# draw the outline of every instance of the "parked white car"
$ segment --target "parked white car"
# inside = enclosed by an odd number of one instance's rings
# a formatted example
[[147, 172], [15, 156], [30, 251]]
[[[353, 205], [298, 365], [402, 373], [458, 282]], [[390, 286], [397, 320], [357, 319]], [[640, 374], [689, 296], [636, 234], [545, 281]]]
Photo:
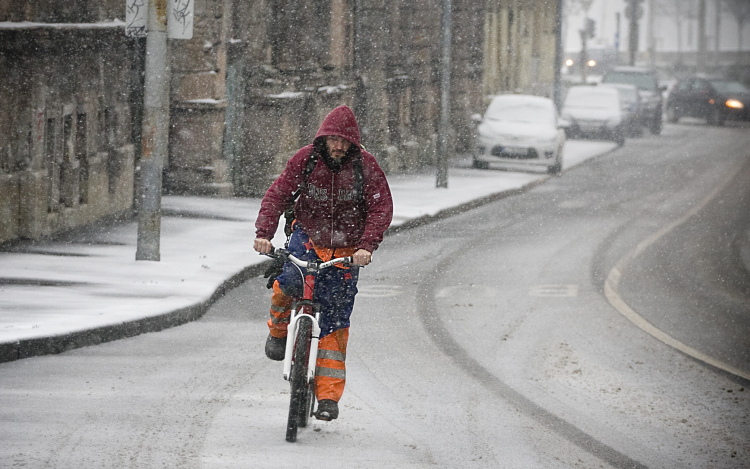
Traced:
[[627, 111], [623, 111], [618, 90], [612, 87], [602, 86], [572, 86], [568, 92], [560, 115], [565, 122], [567, 138], [607, 139], [615, 141], [619, 145], [624, 145], [627, 121]]
[[476, 143], [473, 155], [474, 168], [487, 169], [491, 163], [510, 163], [514, 166], [521, 165], [529, 167], [546, 167], [549, 173], [557, 174], [562, 170], [562, 150], [565, 139], [564, 130], [559, 126], [557, 114], [553, 101], [547, 98], [527, 95], [512, 94], [495, 96], [492, 100], [484, 116], [474, 116], [478, 122]]

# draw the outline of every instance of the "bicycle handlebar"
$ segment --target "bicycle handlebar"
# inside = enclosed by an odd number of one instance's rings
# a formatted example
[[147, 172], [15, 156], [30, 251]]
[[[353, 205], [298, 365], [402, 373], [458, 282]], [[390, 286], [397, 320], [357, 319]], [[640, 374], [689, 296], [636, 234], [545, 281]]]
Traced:
[[272, 248], [271, 253], [261, 253], [259, 254], [274, 258], [280, 258], [286, 261], [289, 261], [300, 267], [315, 270], [321, 270], [337, 264], [342, 264], [346, 266], [361, 267], [365, 267], [353, 263], [353, 258], [350, 256], [339, 258], [335, 258], [325, 262], [313, 261], [303, 261], [291, 254], [288, 250], [281, 248]]

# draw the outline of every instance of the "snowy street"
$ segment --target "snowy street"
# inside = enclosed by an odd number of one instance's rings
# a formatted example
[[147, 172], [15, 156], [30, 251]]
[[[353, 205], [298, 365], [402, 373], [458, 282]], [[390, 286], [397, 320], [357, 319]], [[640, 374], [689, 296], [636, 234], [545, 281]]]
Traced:
[[[279, 365], [262, 355], [270, 295], [262, 277], [252, 277], [216, 301], [201, 318], [178, 327], [53, 354], [0, 363], [0, 467], [165, 467], [208, 468], [386, 467], [591, 468], [741, 468], [750, 465], [750, 387], [750, 310], [746, 280], [750, 266], [749, 159], [750, 136], [745, 128], [687, 124], [666, 126], [662, 136], [628, 140], [622, 149], [607, 143], [567, 142], [563, 176], [470, 169], [466, 160], [451, 169], [450, 194], [436, 190], [432, 176], [390, 177], [399, 225], [424, 217], [428, 223], [388, 235], [361, 277], [347, 354], [347, 384], [338, 421], [311, 423], [292, 445], [283, 441], [289, 393]], [[73, 332], [97, 320], [104, 327], [206, 302], [224, 281], [262, 258], [251, 253], [252, 223], [258, 203], [247, 200], [224, 201], [214, 210], [212, 199], [167, 199], [161, 263], [135, 263], [133, 226], [123, 225], [106, 237], [123, 245], [46, 245], [38, 248], [61, 254], [30, 263], [32, 246], [0, 254], [1, 278], [55, 279], [70, 282], [61, 288], [0, 283], [0, 344]], [[67, 275], [62, 269], [63, 262], [80, 262], [80, 270]], [[20, 318], [18, 304], [35, 317]]]

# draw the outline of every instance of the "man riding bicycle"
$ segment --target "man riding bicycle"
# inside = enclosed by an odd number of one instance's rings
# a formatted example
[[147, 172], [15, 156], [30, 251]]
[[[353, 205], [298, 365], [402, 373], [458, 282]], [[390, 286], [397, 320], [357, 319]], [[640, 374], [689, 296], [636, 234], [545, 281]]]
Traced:
[[[325, 261], [338, 257], [352, 256], [354, 264], [363, 266], [370, 263], [372, 254], [376, 250], [392, 220], [393, 209], [390, 190], [384, 174], [373, 156], [361, 146], [359, 128], [353, 112], [348, 106], [338, 106], [326, 116], [311, 144], [302, 148], [291, 157], [284, 170], [264, 195], [256, 222], [255, 251], [268, 254], [273, 248], [271, 241], [277, 229], [280, 216], [297, 195], [293, 212], [294, 220], [288, 250], [302, 260], [321, 259]], [[324, 270], [316, 278], [314, 291], [321, 315], [315, 386], [318, 403], [317, 419], [332, 420], [338, 417], [338, 403], [343, 393], [345, 382], [345, 360], [351, 314], [357, 289], [358, 268], [341, 267]], [[302, 279], [297, 268], [287, 263], [272, 284], [271, 317], [268, 321], [269, 333], [264, 350], [269, 359], [281, 361], [284, 357], [292, 298], [302, 296]]]

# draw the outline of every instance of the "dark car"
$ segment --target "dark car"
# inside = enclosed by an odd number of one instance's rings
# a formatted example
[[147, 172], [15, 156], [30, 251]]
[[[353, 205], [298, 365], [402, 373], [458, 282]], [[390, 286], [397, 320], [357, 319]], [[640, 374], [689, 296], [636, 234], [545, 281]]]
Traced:
[[662, 117], [663, 103], [662, 92], [667, 88], [659, 86], [657, 77], [655, 72], [645, 68], [637, 67], [627, 67], [623, 66], [614, 68], [603, 76], [602, 83], [621, 83], [634, 85], [638, 88], [642, 103], [642, 121], [652, 134], [660, 134], [662, 125]]
[[670, 94], [667, 103], [667, 117], [670, 122], [676, 122], [682, 117], [693, 117], [706, 119], [709, 125], [723, 125], [727, 119], [750, 120], [750, 90], [741, 83], [721, 78], [713, 78], [691, 77], [677, 83]]

